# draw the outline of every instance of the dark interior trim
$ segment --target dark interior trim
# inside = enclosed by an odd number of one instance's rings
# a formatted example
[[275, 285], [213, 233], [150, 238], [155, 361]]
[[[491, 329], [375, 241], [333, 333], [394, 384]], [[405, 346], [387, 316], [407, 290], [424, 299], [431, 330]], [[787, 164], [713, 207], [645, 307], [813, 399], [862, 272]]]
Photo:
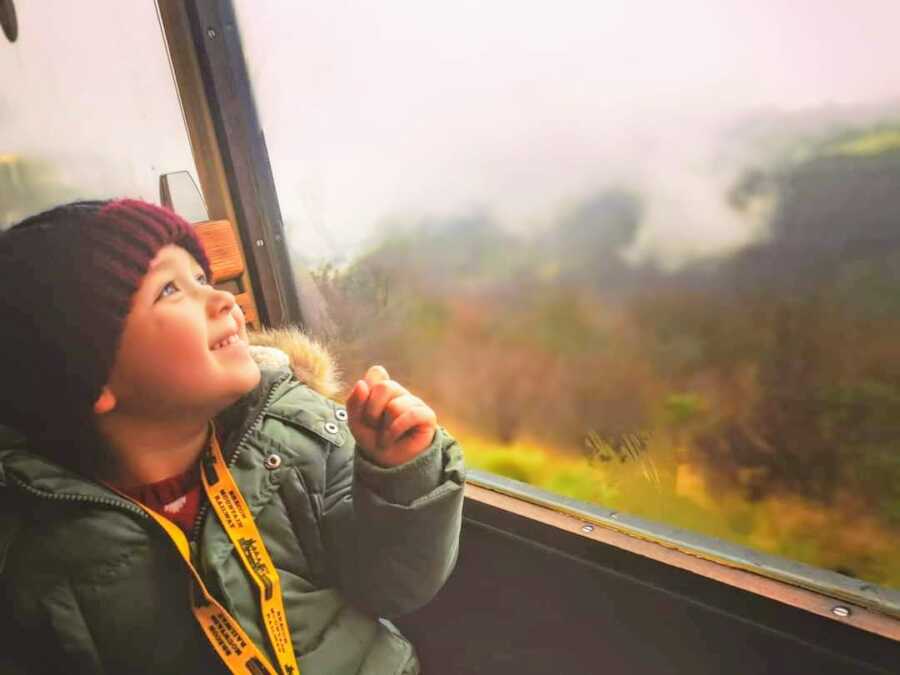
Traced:
[[563, 497], [520, 482], [477, 470], [470, 470], [468, 478], [469, 497], [587, 538], [594, 539], [770, 598], [895, 640], [900, 640], [900, 592], [857, 579], [682, 529]]

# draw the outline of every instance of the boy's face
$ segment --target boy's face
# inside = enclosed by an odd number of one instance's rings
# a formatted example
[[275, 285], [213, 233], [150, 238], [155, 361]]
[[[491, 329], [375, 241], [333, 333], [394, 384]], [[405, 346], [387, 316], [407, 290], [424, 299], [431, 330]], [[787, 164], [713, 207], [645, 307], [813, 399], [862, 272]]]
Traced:
[[230, 293], [213, 288], [206, 279], [201, 267], [185, 249], [170, 244], [160, 250], [134, 296], [107, 387], [117, 399], [115, 409], [121, 413], [164, 420], [192, 416], [213, 416], [256, 386], [261, 374], [249, 352], [244, 316]]

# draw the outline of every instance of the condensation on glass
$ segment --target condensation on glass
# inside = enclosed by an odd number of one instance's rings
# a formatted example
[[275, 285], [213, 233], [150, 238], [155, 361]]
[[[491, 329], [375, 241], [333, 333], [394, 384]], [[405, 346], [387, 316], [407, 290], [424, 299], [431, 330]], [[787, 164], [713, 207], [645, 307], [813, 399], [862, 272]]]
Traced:
[[63, 202], [79, 199], [102, 199], [127, 196], [159, 203], [159, 175], [184, 170], [196, 173], [159, 22], [152, 2], [125, 3], [108, 0], [88, 3], [17, 3], [18, 37], [14, 43], [0, 41], [0, 229], [24, 217]]
[[371, 363], [381, 363], [434, 406], [444, 424], [462, 440], [470, 464], [574, 497], [900, 589], [900, 74], [899, 5], [891, 1], [816, 4], [814, 31], [808, 10], [783, 2], [573, 3], [483, 3], [295, 4], [237, 1], [239, 25], [294, 259], [306, 266], [324, 298], [350, 382]]

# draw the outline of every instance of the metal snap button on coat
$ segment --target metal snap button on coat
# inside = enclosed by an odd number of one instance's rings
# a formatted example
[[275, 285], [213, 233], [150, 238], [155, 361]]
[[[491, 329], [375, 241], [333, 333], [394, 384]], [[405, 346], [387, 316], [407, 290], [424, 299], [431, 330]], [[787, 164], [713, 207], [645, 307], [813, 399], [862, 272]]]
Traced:
[[346, 410], [344, 409], [337, 409], [335, 413], [336, 418], [341, 421], [346, 421], [348, 418], [348, 414]]
[[339, 428], [335, 423], [331, 422], [327, 422], [324, 426], [325, 429], [328, 433], [335, 434], [338, 432]]
[[274, 454], [274, 453], [267, 456], [264, 460], [264, 466], [268, 469], [272, 470], [280, 467], [282, 463], [282, 459], [279, 454]]

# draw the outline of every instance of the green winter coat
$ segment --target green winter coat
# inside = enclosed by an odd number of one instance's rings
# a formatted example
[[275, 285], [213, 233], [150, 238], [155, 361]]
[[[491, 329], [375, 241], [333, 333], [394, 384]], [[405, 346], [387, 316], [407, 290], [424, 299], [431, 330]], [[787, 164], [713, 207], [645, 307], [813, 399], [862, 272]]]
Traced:
[[[403, 615], [427, 603], [444, 584], [456, 562], [462, 510], [464, 475], [461, 448], [442, 427], [430, 448], [409, 463], [389, 469], [378, 467], [357, 454], [343, 408], [298, 379], [297, 373], [315, 373], [311, 380], [322, 381], [322, 362], [298, 363], [298, 356], [317, 359], [316, 351], [296, 342], [289, 347], [295, 367], [264, 368], [261, 385], [217, 418], [227, 435], [222, 449], [278, 570], [294, 646], [303, 675], [404, 674], [420, 672], [413, 648], [384, 617]], [[29, 452], [22, 436], [0, 426], [0, 590], [4, 597], [0, 673], [182, 674], [226, 672], [190, 612], [186, 568], [169, 540], [147, 515], [109, 491]], [[259, 616], [257, 592], [214, 514], [205, 513], [194, 545], [195, 564], [210, 590], [274, 662]]]

